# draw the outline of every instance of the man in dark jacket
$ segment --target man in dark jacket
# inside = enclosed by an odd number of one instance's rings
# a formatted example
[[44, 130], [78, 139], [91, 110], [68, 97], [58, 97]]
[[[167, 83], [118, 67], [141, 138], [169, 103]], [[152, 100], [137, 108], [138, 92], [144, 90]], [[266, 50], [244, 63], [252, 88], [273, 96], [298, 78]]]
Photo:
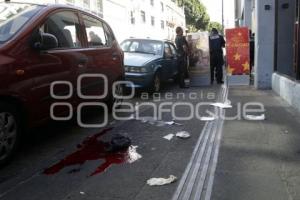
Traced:
[[252, 34], [250, 29], [250, 42], [249, 40], [250, 44], [250, 77], [251, 75], [251, 74], [254, 64], [255, 46], [255, 37], [254, 33]]
[[184, 88], [188, 86], [185, 83], [185, 79], [188, 79], [189, 77], [187, 66], [188, 48], [188, 43], [183, 35], [183, 30], [181, 27], [177, 27], [176, 29], [176, 33], [177, 35], [175, 41], [177, 49], [178, 57], [178, 69], [179, 75], [178, 73], [179, 79], [179, 84], [181, 88]]
[[219, 84], [223, 84], [223, 68], [224, 62], [223, 53], [223, 49], [221, 49], [225, 47], [225, 41], [223, 36], [218, 33], [217, 29], [213, 28], [212, 29], [211, 33], [209, 37], [210, 56], [211, 76], [211, 84], [213, 84], [215, 75], [216, 77], [218, 85]]

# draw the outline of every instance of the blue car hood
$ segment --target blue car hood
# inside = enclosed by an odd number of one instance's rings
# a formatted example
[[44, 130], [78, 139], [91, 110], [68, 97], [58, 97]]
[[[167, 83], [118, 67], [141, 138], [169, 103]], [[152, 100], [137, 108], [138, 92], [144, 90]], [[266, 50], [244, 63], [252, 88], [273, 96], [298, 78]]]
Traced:
[[159, 55], [148, 54], [136, 53], [131, 53], [125, 52], [124, 55], [124, 65], [127, 66], [143, 66], [148, 63], [157, 59], [161, 58], [161, 56]]

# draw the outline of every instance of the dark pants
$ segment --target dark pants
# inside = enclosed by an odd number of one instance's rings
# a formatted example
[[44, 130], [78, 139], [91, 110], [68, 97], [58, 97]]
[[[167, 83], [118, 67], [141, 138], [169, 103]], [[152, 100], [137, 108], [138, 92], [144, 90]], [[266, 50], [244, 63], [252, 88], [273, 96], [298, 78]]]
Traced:
[[224, 63], [223, 54], [219, 52], [215, 53], [211, 53], [210, 57], [211, 75], [211, 82], [213, 83], [215, 76], [218, 83], [219, 83], [223, 81], [223, 67]]
[[184, 57], [179, 57], [178, 60], [178, 72], [179, 86], [181, 87], [185, 87], [185, 83], [184, 80], [189, 78], [189, 75], [187, 67], [188, 67], [187, 64], [187, 59]]

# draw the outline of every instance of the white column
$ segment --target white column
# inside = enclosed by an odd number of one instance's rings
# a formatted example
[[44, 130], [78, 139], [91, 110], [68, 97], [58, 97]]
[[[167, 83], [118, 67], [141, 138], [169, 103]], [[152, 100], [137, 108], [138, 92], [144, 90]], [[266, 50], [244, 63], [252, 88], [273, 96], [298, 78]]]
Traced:
[[255, 38], [255, 79], [254, 84], [257, 89], [270, 89], [272, 84], [272, 74], [274, 70], [274, 53], [275, 33], [274, 35], [275, 27], [275, 0], [255, 0], [255, 4], [256, 20], [255, 18], [256, 30], [257, 30]]
[[244, 0], [244, 25], [248, 27], [250, 29], [251, 29], [252, 19], [252, 0]]

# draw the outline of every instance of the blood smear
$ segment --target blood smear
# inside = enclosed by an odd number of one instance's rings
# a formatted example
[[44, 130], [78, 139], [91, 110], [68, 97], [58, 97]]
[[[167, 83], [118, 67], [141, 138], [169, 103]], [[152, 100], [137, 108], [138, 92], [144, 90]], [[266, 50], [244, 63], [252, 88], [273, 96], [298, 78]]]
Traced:
[[[117, 152], [107, 152], [106, 150], [109, 146], [109, 142], [104, 142], [99, 139], [113, 128], [109, 128], [104, 130], [100, 133], [94, 135], [85, 139], [81, 144], [77, 145], [78, 150], [71, 154], [65, 157], [64, 159], [50, 167], [44, 170], [44, 174], [49, 175], [55, 174], [62, 170], [63, 168], [75, 165], [82, 165], [88, 161], [104, 160], [100, 166], [95, 169], [96, 170], [89, 175], [92, 176], [103, 172], [113, 164], [131, 163], [132, 161], [130, 155], [131, 151], [125, 150]], [[70, 171], [74, 172], [80, 171], [77, 169]]]

